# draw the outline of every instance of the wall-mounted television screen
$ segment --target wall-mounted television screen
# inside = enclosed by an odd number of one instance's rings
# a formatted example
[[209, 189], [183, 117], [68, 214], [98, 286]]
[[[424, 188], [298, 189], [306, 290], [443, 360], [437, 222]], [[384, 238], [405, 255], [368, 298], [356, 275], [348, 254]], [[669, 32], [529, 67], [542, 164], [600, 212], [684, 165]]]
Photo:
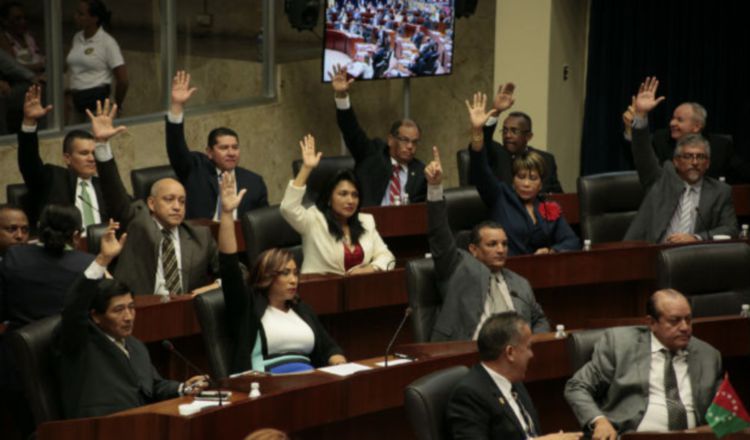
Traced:
[[350, 77], [366, 80], [377, 79], [449, 75], [452, 71], [454, 24], [453, 0], [326, 0], [324, 45], [323, 49], [322, 76], [324, 82], [330, 82], [333, 67], [337, 65], [345, 66]]

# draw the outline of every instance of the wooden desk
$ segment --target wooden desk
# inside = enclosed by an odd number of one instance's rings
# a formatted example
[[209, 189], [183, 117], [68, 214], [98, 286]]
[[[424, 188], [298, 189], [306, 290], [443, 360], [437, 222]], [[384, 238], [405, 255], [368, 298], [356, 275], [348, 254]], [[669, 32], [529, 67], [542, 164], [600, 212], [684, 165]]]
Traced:
[[[434, 344], [411, 344], [398, 347], [398, 351], [415, 356], [416, 361], [387, 368], [377, 368], [342, 378], [317, 371], [305, 374], [282, 376], [246, 376], [230, 380], [225, 384], [233, 391], [232, 404], [222, 408], [207, 409], [193, 416], [179, 417], [177, 405], [191, 401], [189, 397], [175, 399], [104, 417], [47, 423], [39, 427], [38, 436], [40, 440], [105, 438], [112, 439], [169, 439], [240, 438], [255, 429], [268, 426], [296, 433], [299, 438], [356, 438], [362, 440], [384, 438], [410, 438], [411, 434], [403, 410], [403, 389], [414, 380], [432, 372], [455, 365], [474, 365], [478, 360], [474, 342], [450, 342]], [[562, 400], [562, 387], [571, 373], [565, 339], [555, 339], [553, 334], [534, 335], [534, 357], [529, 366], [525, 381], [540, 414], [544, 432], [559, 429], [577, 429], [571, 411]], [[737, 389], [750, 378], [747, 360], [750, 352], [750, 320], [736, 317], [695, 320], [694, 333], [723, 351], [724, 359]], [[252, 381], [260, 382], [262, 397], [256, 400], [247, 399], [246, 394]], [[730, 341], [726, 334], [743, 335], [742, 339]], [[379, 358], [362, 361], [372, 366]], [[749, 388], [742, 388], [741, 394], [750, 392]], [[743, 361], [732, 365], [733, 360]]]

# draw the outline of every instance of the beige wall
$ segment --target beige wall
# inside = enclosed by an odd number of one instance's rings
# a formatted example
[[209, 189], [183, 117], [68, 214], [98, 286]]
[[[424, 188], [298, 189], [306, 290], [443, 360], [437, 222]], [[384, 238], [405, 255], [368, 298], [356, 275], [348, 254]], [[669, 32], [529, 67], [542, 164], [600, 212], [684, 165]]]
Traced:
[[[534, 136], [530, 144], [541, 149], [545, 149], [555, 154], [558, 166], [558, 175], [565, 191], [575, 193], [580, 159], [580, 146], [585, 90], [586, 37], [588, 0], [499, 0], [496, 15], [494, 88], [508, 81], [516, 83], [516, 100], [513, 109], [526, 112], [532, 117]], [[569, 67], [568, 81], [563, 81], [563, 67], [566, 63]]]

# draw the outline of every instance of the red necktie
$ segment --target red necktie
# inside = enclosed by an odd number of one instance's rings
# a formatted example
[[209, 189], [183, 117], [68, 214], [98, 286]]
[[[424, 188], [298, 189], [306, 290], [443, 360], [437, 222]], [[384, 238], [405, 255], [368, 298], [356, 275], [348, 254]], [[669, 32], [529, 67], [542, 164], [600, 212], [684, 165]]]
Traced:
[[390, 204], [394, 205], [397, 198], [400, 202], [401, 189], [399, 173], [401, 169], [400, 165], [393, 165], [393, 170], [389, 186]]

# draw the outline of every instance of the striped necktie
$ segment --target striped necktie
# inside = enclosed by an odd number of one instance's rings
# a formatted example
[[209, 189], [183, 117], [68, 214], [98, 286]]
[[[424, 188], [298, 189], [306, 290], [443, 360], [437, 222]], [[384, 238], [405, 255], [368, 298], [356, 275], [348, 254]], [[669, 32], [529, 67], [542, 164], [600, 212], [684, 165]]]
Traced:
[[165, 284], [170, 294], [182, 294], [182, 288], [180, 280], [177, 258], [171, 233], [166, 229], [162, 229], [162, 233], [163, 237], [161, 246], [162, 256], [162, 265]]
[[401, 169], [400, 165], [396, 164], [397, 165], [393, 165], [392, 171], [392, 175], [390, 181], [389, 187], [390, 203], [392, 205], [396, 204], [396, 200], [401, 201], [401, 187], [400, 178], [399, 174]]
[[671, 351], [664, 349], [660, 349], [664, 354], [665, 359], [664, 374], [664, 385], [668, 419], [668, 427], [670, 431], [688, 429], [686, 408], [681, 400], [677, 383], [676, 374], [673, 365], [673, 359], [674, 355]]

